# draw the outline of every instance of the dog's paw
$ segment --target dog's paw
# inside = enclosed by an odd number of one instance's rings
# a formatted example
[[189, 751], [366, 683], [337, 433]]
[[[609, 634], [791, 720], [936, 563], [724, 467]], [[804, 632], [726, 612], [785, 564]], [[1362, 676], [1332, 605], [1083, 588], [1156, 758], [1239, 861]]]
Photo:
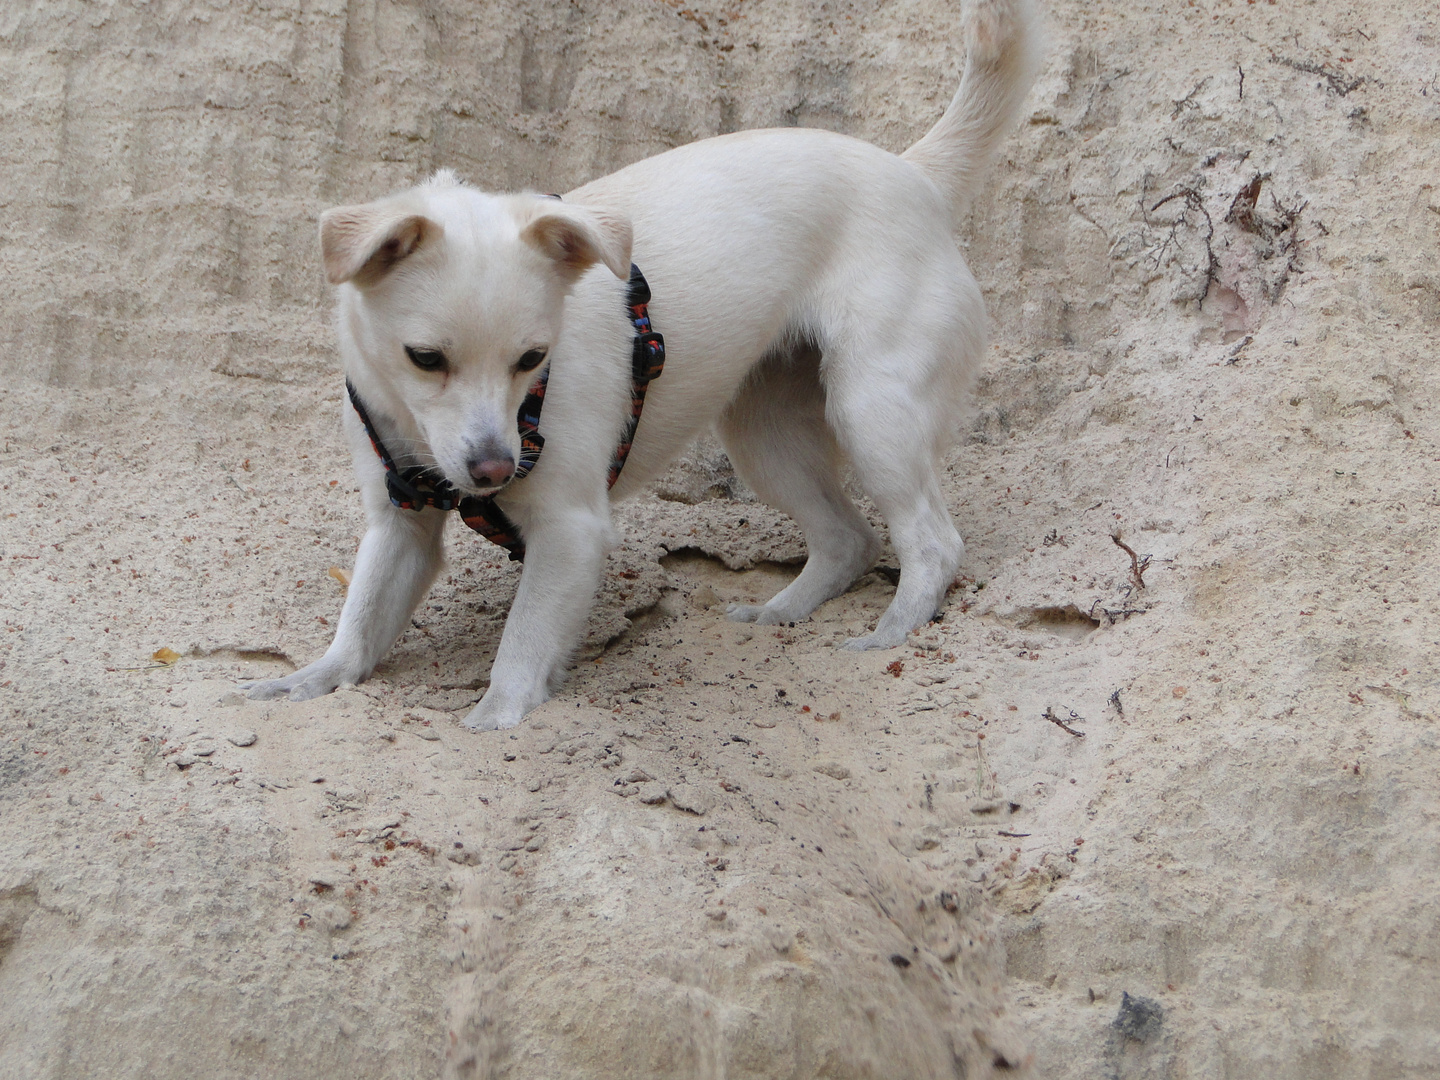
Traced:
[[487, 705], [488, 696], [471, 710], [462, 721], [463, 726], [472, 731], [492, 731], [509, 729], [518, 726], [524, 714], [520, 709], [496, 705]]
[[526, 714], [546, 700], [548, 695], [543, 688], [538, 689], [523, 683], [519, 686], [497, 686], [493, 681], [491, 686], [462, 722], [465, 727], [473, 731], [490, 731], [510, 729], [518, 726]]
[[735, 603], [727, 606], [726, 611], [726, 618], [731, 621], [752, 623], [761, 622], [766, 609], [763, 605], [752, 605]]
[[239, 688], [246, 693], [251, 700], [272, 700], [280, 698], [287, 698], [292, 701], [303, 701], [330, 693], [344, 682], [352, 681], [312, 666], [280, 679], [242, 683]]

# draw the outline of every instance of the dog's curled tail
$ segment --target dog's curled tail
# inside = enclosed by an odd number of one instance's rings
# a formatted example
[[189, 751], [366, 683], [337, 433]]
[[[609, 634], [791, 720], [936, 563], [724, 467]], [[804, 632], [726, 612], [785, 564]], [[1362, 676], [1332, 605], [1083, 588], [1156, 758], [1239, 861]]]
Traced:
[[928, 175], [949, 199], [955, 221], [962, 218], [981, 184], [994, 153], [1016, 119], [1039, 66], [1041, 46], [1033, 0], [970, 0], [962, 17], [967, 55], [961, 85], [942, 117], [927, 134], [901, 155]]

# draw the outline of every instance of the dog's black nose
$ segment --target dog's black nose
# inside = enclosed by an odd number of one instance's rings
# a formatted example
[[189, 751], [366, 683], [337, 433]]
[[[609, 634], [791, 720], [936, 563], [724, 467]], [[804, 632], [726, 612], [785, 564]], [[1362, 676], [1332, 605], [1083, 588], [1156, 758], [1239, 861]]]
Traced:
[[507, 483], [515, 473], [515, 463], [512, 457], [505, 455], [504, 457], [472, 458], [467, 465], [469, 474], [478, 485], [485, 487], [495, 487]]

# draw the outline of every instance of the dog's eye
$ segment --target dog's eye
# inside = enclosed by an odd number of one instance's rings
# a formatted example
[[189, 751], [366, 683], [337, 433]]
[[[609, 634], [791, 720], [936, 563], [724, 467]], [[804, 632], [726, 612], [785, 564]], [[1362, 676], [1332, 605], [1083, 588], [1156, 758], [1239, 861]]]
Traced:
[[447, 366], [447, 361], [443, 351], [405, 346], [406, 355], [417, 368], [429, 372], [444, 371]]
[[547, 355], [545, 350], [537, 349], [525, 352], [517, 362], [517, 370], [524, 372], [532, 371], [542, 363]]

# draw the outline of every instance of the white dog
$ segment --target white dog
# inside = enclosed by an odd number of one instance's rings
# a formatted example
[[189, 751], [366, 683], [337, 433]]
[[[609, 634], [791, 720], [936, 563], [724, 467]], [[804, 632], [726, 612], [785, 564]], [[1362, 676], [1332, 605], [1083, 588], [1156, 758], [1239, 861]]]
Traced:
[[[441, 566], [445, 508], [462, 497], [523, 537], [525, 565], [484, 696], [464, 722], [473, 729], [510, 728], [549, 697], [579, 639], [614, 535], [609, 502], [641, 490], [705, 429], [716, 427], [738, 472], [765, 501], [791, 515], [803, 529], [809, 558], [797, 579], [762, 606], [732, 605], [730, 618], [769, 624], [801, 620], [872, 567], [879, 541], [841, 487], [845, 460], [884, 516], [902, 569], [896, 594], [873, 633], [849, 643], [858, 650], [894, 646], [935, 615], [961, 563], [964, 548], [942, 497], [937, 469], [986, 341], [983, 299], [951, 235], [1023, 101], [1036, 67], [1036, 33], [1030, 0], [974, 0], [965, 16], [967, 61], [960, 89], [935, 127], [900, 157], [841, 134], [801, 129], [743, 132], [698, 142], [635, 164], [563, 196], [487, 195], [446, 173], [398, 196], [324, 213], [319, 228], [327, 277], [339, 287], [337, 331], [355, 406], [345, 417], [369, 522], [334, 642], [321, 659], [285, 678], [250, 685], [251, 697], [305, 699], [366, 678], [402, 632]], [[651, 284], [654, 329], [663, 333], [669, 358], [634, 429], [632, 352], [654, 349], [626, 291], [633, 257]], [[517, 415], [539, 410], [531, 393], [543, 376], [542, 455], [522, 444]], [[634, 435], [620, 482], [606, 491], [617, 447]]]

